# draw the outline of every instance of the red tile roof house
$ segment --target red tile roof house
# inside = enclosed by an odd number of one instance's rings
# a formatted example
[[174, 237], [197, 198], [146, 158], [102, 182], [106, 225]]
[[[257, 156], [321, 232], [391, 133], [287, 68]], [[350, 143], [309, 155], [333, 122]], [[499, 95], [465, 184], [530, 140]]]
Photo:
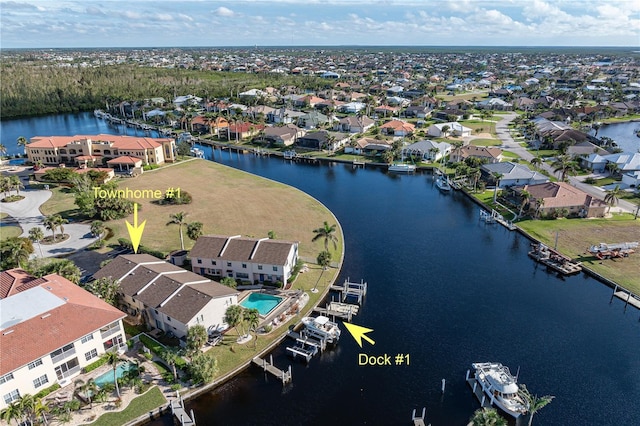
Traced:
[[26, 394], [33, 395], [56, 383], [64, 386], [71, 383], [84, 367], [96, 361], [99, 356], [107, 351], [126, 348], [122, 319], [127, 315], [56, 273], [37, 278], [30, 276], [20, 268], [0, 272], [0, 410]]
[[190, 327], [200, 324], [210, 331], [221, 328], [224, 323], [224, 316], [227, 308], [238, 303], [238, 291], [147, 254], [134, 254], [130, 255], [120, 255], [94, 274], [93, 278], [111, 277], [119, 282], [119, 291], [121, 308], [137, 321], [146, 323], [150, 327], [174, 334], [177, 338], [184, 338]]
[[230, 277], [244, 281], [250, 284], [274, 284], [280, 281], [285, 289], [289, 284], [289, 280], [298, 260], [298, 243], [265, 238], [259, 239], [238, 236], [231, 236], [209, 235], [198, 238], [190, 253], [193, 271], [203, 275]]
[[606, 212], [607, 206], [604, 202], [564, 182], [548, 182], [534, 185], [526, 185], [520, 188], [514, 188], [515, 192], [520, 192], [525, 189], [530, 195], [531, 210], [537, 210], [542, 214], [547, 214], [567, 208], [568, 215], [573, 215], [581, 217], [604, 217]]
[[396, 136], [407, 136], [411, 134], [415, 131], [415, 127], [413, 124], [399, 120], [392, 120], [379, 127], [384, 134]]
[[96, 157], [101, 156], [105, 161], [125, 155], [141, 158], [144, 165], [151, 164], [162, 164], [175, 161], [175, 140], [170, 138], [153, 138], [99, 134], [95, 135], [56, 136], [44, 137], [38, 136], [31, 138], [30, 143], [26, 145], [26, 152], [29, 161], [33, 163], [41, 162], [45, 165], [74, 164], [78, 162], [75, 158]]

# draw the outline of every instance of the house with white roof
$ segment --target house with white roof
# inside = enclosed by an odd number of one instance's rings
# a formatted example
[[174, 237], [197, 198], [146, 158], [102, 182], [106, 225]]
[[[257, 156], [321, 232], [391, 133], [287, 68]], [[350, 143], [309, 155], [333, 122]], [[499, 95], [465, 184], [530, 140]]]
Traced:
[[27, 394], [33, 395], [57, 383], [62, 386], [71, 383], [74, 377], [80, 374], [82, 368], [93, 363], [105, 352], [126, 348], [124, 329], [122, 323], [125, 314], [77, 285], [58, 275], [52, 274], [39, 278], [32, 277], [20, 268], [0, 272], [0, 411]]
[[624, 187], [640, 188], [640, 171], [636, 170], [638, 171], [627, 172], [622, 174], [622, 180], [621, 182]]
[[436, 162], [450, 154], [452, 148], [451, 144], [444, 142], [437, 142], [430, 140], [422, 140], [406, 146], [402, 150], [402, 155], [408, 157], [413, 156], [417, 156], [423, 161], [429, 161]]
[[534, 185], [541, 183], [545, 183], [549, 181], [548, 177], [536, 171], [533, 171], [526, 166], [521, 164], [509, 162], [497, 162], [499, 163], [485, 164], [481, 166], [481, 170], [485, 179], [491, 181], [495, 181], [494, 174], [500, 174], [501, 176], [498, 183], [498, 187], [502, 189], [507, 187], [514, 186]]
[[[434, 137], [459, 136], [463, 137], [472, 135], [472, 129], [466, 127], [459, 123], [455, 122], [447, 122], [445, 123], [437, 123], [430, 126], [427, 130], [427, 134]], [[443, 130], [446, 125], [447, 129], [446, 134]]]

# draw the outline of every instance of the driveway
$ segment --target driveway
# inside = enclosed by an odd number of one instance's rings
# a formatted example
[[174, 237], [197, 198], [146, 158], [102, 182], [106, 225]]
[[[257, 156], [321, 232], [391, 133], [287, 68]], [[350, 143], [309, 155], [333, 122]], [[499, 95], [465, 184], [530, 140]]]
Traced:
[[[501, 120], [496, 123], [496, 132], [499, 138], [502, 142], [502, 148], [515, 153], [523, 159], [529, 162], [535, 157], [532, 153], [528, 151], [512, 138], [508, 126], [508, 124], [516, 118], [518, 114], [512, 113], [501, 115]], [[598, 187], [583, 183], [579, 177], [569, 177], [569, 183], [575, 187], [598, 199], [603, 200], [606, 195], [606, 191]], [[611, 212], [621, 212], [634, 213], [638, 207], [634, 204], [624, 200], [620, 199], [616, 207], [611, 208]], [[550, 176], [557, 176], [552, 167], [546, 163], [542, 163], [541, 168], [545, 170]]]
[[[11, 203], [0, 203], [0, 211], [7, 214], [12, 217], [3, 220], [3, 224], [20, 226], [23, 230], [22, 237], [28, 237], [30, 229], [38, 226], [42, 228], [45, 235], [51, 235], [51, 232], [45, 228], [43, 223], [44, 217], [40, 211], [40, 206], [50, 198], [52, 193], [46, 190], [24, 190], [19, 193], [26, 197], [22, 200]], [[69, 238], [65, 241], [49, 245], [41, 245], [43, 257], [49, 257], [60, 256], [72, 253], [89, 245], [97, 239], [90, 234], [90, 225], [70, 223], [64, 225], [64, 233], [69, 235]], [[40, 256], [40, 249], [37, 244], [34, 244], [34, 255]]]

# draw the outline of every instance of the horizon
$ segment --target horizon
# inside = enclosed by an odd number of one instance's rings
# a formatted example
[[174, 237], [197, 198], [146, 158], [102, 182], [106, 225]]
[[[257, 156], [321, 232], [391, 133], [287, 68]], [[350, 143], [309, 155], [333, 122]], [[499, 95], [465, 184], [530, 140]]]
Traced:
[[631, 47], [640, 45], [640, 2], [633, 0], [585, 0], [578, 2], [570, 0], [536, 0], [517, 2], [510, 0], [250, 0], [161, 1], [139, 0], [135, 2], [86, 0], [0, 1], [0, 36], [2, 49], [126, 48], [235, 47], [260, 45], [274, 47], [395, 46], [418, 47], [461, 46], [494, 47]]

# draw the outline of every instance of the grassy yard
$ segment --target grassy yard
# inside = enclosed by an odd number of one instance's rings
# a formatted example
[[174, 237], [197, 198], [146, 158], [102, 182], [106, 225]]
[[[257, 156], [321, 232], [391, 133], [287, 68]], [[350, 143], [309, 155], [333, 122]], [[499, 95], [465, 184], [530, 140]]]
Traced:
[[619, 259], [599, 260], [586, 251], [588, 247], [599, 242], [614, 243], [633, 241], [640, 241], [640, 220], [633, 220], [633, 216], [628, 214], [616, 215], [609, 219], [570, 219], [548, 220], [530, 220], [518, 222], [519, 226], [533, 237], [551, 246], [555, 243], [556, 231], [558, 235], [558, 249], [563, 253], [582, 262], [587, 267], [614, 281], [636, 293], [640, 293], [640, 253], [636, 253], [627, 258]]
[[[205, 160], [193, 160], [155, 171], [145, 173], [137, 178], [124, 180], [120, 184], [120, 188], [162, 190], [172, 187], [187, 191], [193, 196], [193, 203], [186, 205], [156, 205], [149, 199], [140, 199], [139, 222], [146, 220], [141, 245], [166, 253], [180, 248], [178, 225], [166, 225], [171, 215], [182, 211], [187, 213], [186, 222], [198, 221], [204, 223], [204, 234], [243, 235], [259, 238], [265, 237], [272, 229], [278, 239], [301, 242], [299, 249], [301, 256], [315, 259], [318, 253], [323, 250], [323, 243], [319, 241], [312, 243], [313, 230], [321, 226], [324, 221], [335, 224], [335, 219], [325, 207], [303, 192], [288, 186]], [[116, 239], [122, 237], [129, 238], [124, 219], [106, 223], [113, 229]], [[190, 249], [194, 243], [184, 233], [185, 248]], [[343, 241], [339, 229], [337, 237]], [[129, 216], [128, 221], [133, 224], [133, 218]]]
[[118, 412], [108, 413], [101, 416], [94, 422], [89, 424], [95, 426], [121, 426], [129, 421], [156, 409], [161, 406], [165, 405], [167, 403], [166, 399], [159, 388], [154, 386], [144, 394], [132, 400], [124, 410]]
[[493, 139], [477, 138], [479, 139], [475, 139], [471, 140], [470, 144], [472, 145], [479, 146], [498, 146], [502, 145], [502, 141], [498, 139]]
[[78, 217], [79, 211], [74, 203], [75, 197], [70, 188], [57, 186], [59, 187], [51, 187], [50, 190], [52, 194], [51, 198], [40, 207], [42, 214], [46, 216], [54, 214], [59, 214], [63, 217], [69, 219]]

